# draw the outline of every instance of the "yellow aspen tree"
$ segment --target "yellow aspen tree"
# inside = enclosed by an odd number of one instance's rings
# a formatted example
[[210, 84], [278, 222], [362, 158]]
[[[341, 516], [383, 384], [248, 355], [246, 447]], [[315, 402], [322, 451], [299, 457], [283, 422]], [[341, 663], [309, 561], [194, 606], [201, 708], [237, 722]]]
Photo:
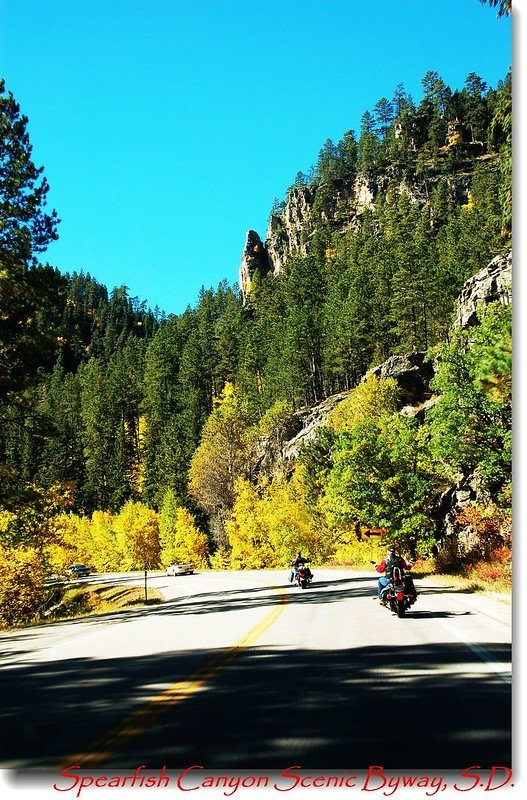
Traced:
[[120, 568], [124, 570], [137, 570], [154, 569], [160, 567], [159, 523], [157, 513], [139, 502], [128, 501], [114, 519], [114, 528], [116, 532], [120, 555]]
[[98, 571], [102, 572], [118, 570], [120, 563], [120, 554], [116, 532], [113, 526], [114, 517], [110, 512], [102, 511], [94, 511], [91, 517], [89, 528], [91, 548], [91, 552], [89, 563]]
[[37, 619], [39, 610], [46, 599], [47, 591], [44, 587], [41, 554], [34, 548], [7, 548], [0, 544], [0, 627], [6, 628], [21, 624], [31, 623]]
[[208, 538], [204, 533], [200, 532], [191, 513], [183, 507], [179, 507], [176, 512], [173, 550], [174, 554], [174, 561], [185, 562], [190, 562], [196, 566], [202, 568], [206, 566], [209, 551]]
[[301, 550], [304, 556], [319, 562], [325, 558], [329, 545], [327, 534], [313, 518], [305, 501], [305, 490], [297, 475], [291, 479], [279, 478], [272, 482], [265, 491], [263, 507], [263, 511], [270, 534], [270, 542], [280, 564], [287, 565], [297, 550]]
[[355, 388], [351, 391], [349, 396], [335, 407], [328, 416], [326, 422], [327, 426], [338, 433], [351, 430], [356, 422], [366, 418], [375, 420], [384, 415], [394, 413], [398, 410], [399, 398], [399, 391], [396, 381], [392, 378], [380, 379], [372, 373], [368, 373], [365, 379]]
[[48, 526], [50, 537], [43, 550], [43, 555], [50, 573], [63, 574], [68, 566], [76, 561], [91, 565], [91, 555], [92, 551], [89, 533], [89, 520], [71, 513], [60, 513], [50, 519]]
[[226, 524], [226, 531], [231, 550], [231, 563], [234, 568], [260, 569], [266, 566], [271, 567], [279, 566], [279, 561], [270, 540], [267, 516], [263, 512], [263, 504], [257, 489], [248, 480], [239, 478], [236, 482], [235, 487], [236, 499], [231, 517]]

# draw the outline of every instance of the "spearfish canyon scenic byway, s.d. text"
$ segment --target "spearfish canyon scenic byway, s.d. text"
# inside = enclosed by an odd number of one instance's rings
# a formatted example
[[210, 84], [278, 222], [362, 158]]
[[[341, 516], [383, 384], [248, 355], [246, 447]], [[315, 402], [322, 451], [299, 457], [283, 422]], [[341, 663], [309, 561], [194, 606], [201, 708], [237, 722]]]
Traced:
[[495, 766], [486, 771], [476, 766], [466, 767], [457, 774], [439, 775], [412, 774], [404, 775], [386, 772], [382, 766], [372, 764], [363, 775], [347, 770], [323, 773], [305, 771], [299, 766], [291, 766], [274, 774], [223, 774], [216, 772], [207, 772], [203, 765], [192, 765], [176, 773], [170, 773], [164, 765], [159, 771], [150, 771], [142, 764], [131, 773], [109, 776], [102, 773], [94, 774], [80, 774], [78, 766], [71, 766], [62, 770], [59, 780], [53, 784], [53, 790], [63, 793], [71, 792], [78, 798], [85, 789], [174, 789], [179, 792], [190, 792], [209, 789], [220, 790], [224, 796], [229, 797], [241, 791], [269, 789], [282, 793], [298, 790], [325, 789], [355, 790], [388, 797], [406, 789], [420, 790], [425, 797], [431, 797], [448, 788], [457, 792], [465, 792], [477, 789], [492, 791], [508, 786], [513, 787], [513, 772], [509, 767]]

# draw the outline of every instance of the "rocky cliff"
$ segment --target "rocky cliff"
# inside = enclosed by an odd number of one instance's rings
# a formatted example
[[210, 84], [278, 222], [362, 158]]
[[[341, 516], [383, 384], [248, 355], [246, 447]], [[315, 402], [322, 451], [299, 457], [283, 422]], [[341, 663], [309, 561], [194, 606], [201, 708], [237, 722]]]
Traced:
[[[424, 353], [414, 353], [404, 356], [394, 356], [370, 371], [381, 379], [393, 378], [399, 386], [401, 401], [401, 413], [410, 416], [421, 417], [433, 401], [429, 386], [430, 381], [434, 374], [431, 362], [426, 360]], [[316, 406], [296, 412], [292, 425], [294, 432], [293, 437], [282, 444], [279, 453], [270, 454], [267, 450], [265, 462], [266, 466], [272, 466], [271, 470], [288, 471], [293, 467], [303, 445], [314, 438], [319, 427], [325, 424], [328, 416], [335, 407], [349, 396], [350, 392], [346, 391], [327, 398]], [[259, 465], [264, 467], [264, 459]]]
[[[498, 301], [507, 306], [512, 302], [512, 250], [493, 258], [487, 267], [466, 281], [457, 302], [454, 325], [455, 328], [466, 329], [478, 324], [478, 310], [490, 303]], [[437, 539], [444, 542], [452, 538], [458, 538], [461, 546], [468, 550], [473, 542], [473, 533], [470, 528], [459, 530], [456, 519], [460, 510], [472, 502], [484, 502], [488, 500], [476, 471], [461, 475], [457, 483], [448, 489], [438, 498], [436, 506], [437, 532]]]
[[246, 231], [246, 240], [242, 255], [239, 271], [239, 283], [243, 304], [246, 305], [248, 301], [253, 276], [257, 273], [264, 275], [272, 269], [272, 265], [265, 245], [256, 231], [250, 230]]
[[[426, 182], [416, 179], [409, 180], [400, 169], [392, 167], [383, 174], [375, 176], [363, 173], [326, 183], [293, 186], [289, 191], [283, 209], [271, 215], [265, 241], [254, 231], [248, 231], [239, 273], [239, 282], [243, 298], [246, 302], [253, 273], [259, 269], [277, 274], [283, 271], [288, 261], [298, 255], [303, 256], [308, 255], [313, 232], [322, 224], [339, 233], [344, 233], [358, 226], [364, 210], [373, 208], [378, 196], [385, 196], [388, 190], [408, 196], [412, 202], [424, 204], [429, 198], [431, 189], [441, 177], [440, 173], [427, 175]], [[461, 171], [447, 179], [451, 198], [458, 206], [467, 203], [471, 177], [469, 173]]]
[[498, 301], [505, 305], [509, 305], [512, 301], [512, 250], [497, 256], [482, 270], [468, 280], [464, 285], [458, 300], [454, 324], [455, 328], [467, 328], [478, 323], [478, 309], [492, 302]]

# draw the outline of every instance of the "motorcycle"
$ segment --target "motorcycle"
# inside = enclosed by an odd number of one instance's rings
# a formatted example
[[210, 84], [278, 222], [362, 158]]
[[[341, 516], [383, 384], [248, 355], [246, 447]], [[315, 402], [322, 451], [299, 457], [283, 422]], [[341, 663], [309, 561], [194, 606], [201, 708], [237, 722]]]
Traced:
[[392, 571], [392, 575], [387, 586], [381, 592], [381, 602], [384, 602], [390, 609], [394, 613], [400, 618], [404, 617], [406, 611], [415, 601], [417, 597], [411, 576], [403, 571], [398, 567], [394, 567]]
[[312, 580], [313, 576], [307, 564], [302, 564], [295, 568], [295, 573], [293, 581], [299, 588], [306, 589], [309, 584]]

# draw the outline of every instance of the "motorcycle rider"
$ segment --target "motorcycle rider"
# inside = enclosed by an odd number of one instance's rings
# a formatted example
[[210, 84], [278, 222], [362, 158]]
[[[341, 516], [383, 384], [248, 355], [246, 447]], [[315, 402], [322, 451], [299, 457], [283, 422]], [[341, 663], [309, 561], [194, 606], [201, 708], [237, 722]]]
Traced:
[[[404, 570], [410, 570], [413, 565], [412, 561], [408, 562], [400, 555], [398, 554], [394, 545], [390, 545], [387, 550], [386, 556], [375, 568], [378, 573], [385, 573], [378, 579], [377, 588], [377, 595], [375, 598], [383, 604], [386, 602], [382, 599], [382, 590], [389, 584], [394, 567], [400, 568], [404, 574]], [[413, 595], [412, 604], [417, 598], [417, 593], [412, 579], [409, 575], [405, 575], [404, 578], [405, 584]]]
[[307, 575], [310, 581], [313, 578], [312, 574], [309, 568], [306, 563], [307, 559], [302, 556], [300, 550], [298, 550], [296, 556], [290, 563], [291, 569], [289, 581], [291, 583], [294, 581], [297, 570], [300, 566], [305, 566]]

